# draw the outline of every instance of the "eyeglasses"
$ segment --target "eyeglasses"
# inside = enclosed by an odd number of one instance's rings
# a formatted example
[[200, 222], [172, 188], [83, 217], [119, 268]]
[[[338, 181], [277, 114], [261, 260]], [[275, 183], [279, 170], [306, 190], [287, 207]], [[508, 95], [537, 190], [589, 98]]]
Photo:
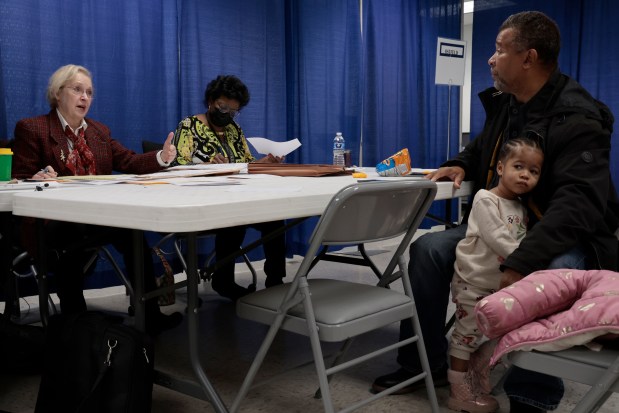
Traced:
[[92, 89], [85, 89], [81, 86], [80, 85], [77, 85], [73, 86], [63, 86], [60, 88], [65, 88], [65, 87], [75, 95], [77, 96], [81, 96], [85, 94], [88, 99], [92, 99], [94, 94]]
[[235, 118], [240, 113], [240, 109], [233, 109], [224, 103], [217, 101], [216, 103], [215, 101], [215, 106], [221, 113], [228, 114], [233, 118]]

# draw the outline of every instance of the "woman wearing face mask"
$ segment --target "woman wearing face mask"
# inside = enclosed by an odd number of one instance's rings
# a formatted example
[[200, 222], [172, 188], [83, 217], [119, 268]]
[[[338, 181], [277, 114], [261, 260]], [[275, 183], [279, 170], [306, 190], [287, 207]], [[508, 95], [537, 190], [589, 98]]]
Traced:
[[[234, 120], [240, 111], [249, 101], [249, 91], [243, 82], [233, 75], [220, 75], [206, 86], [204, 101], [206, 112], [185, 118], [178, 125], [172, 143], [177, 149], [177, 156], [171, 165], [186, 165], [200, 163], [238, 163], [261, 162], [282, 162], [283, 158], [268, 155], [262, 159], [256, 160], [251, 153], [241, 127]], [[265, 261], [264, 270], [267, 276], [265, 284], [268, 287], [282, 283], [282, 279], [285, 275], [285, 237], [282, 235], [264, 243]], [[235, 300], [251, 291], [236, 284], [234, 280], [234, 262], [230, 261], [213, 273], [212, 288], [222, 296]], [[219, 260], [239, 250], [245, 235], [246, 225], [218, 230], [215, 241], [216, 259]], [[264, 236], [284, 224], [280, 221], [255, 224], [251, 226], [261, 231]]]

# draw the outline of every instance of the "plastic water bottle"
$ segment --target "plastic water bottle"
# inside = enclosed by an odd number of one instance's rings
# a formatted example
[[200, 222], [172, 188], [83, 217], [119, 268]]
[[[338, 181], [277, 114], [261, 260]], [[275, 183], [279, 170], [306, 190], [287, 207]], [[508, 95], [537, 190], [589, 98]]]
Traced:
[[345, 166], [345, 157], [344, 153], [345, 147], [345, 141], [343, 136], [341, 132], [337, 132], [335, 137], [333, 140], [333, 165], [341, 166]]

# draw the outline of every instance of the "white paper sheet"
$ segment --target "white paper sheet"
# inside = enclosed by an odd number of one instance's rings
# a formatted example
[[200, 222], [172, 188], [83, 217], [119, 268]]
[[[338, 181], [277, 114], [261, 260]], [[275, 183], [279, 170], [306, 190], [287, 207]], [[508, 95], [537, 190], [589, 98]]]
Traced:
[[297, 138], [284, 142], [278, 142], [270, 140], [265, 138], [257, 137], [250, 137], [246, 139], [255, 149], [258, 153], [266, 155], [271, 154], [279, 157], [284, 156], [290, 153], [302, 145]]
[[[134, 178], [135, 181], [156, 180], [175, 178], [189, 177], [213, 175], [238, 174], [242, 164], [220, 164], [223, 165], [227, 165], [227, 167], [219, 168], [209, 168], [187, 169], [180, 169], [168, 170], [160, 172], [156, 172], [151, 174], [139, 175]], [[214, 164], [209, 165], [214, 167]]]
[[238, 180], [232, 180], [227, 177], [186, 177], [184, 178], [176, 178], [164, 179], [161, 181], [172, 185], [183, 186], [213, 186], [234, 185], [238, 185], [243, 184]]
[[236, 163], [232, 164], [228, 163], [223, 164], [201, 163], [196, 164], [186, 165], [180, 165], [172, 167], [168, 167], [165, 171], [172, 171], [195, 170], [201, 170], [217, 172], [222, 171], [235, 170], [241, 173], [246, 172], [247, 167], [247, 163]]
[[60, 185], [57, 181], [53, 180], [45, 181], [41, 180], [39, 181], [18, 181], [14, 183], [8, 183], [12, 181], [4, 182], [0, 184], [0, 191], [30, 190], [34, 190], [38, 187], [46, 188], [57, 187]]
[[226, 192], [234, 192], [257, 193], [287, 193], [300, 192], [302, 189], [302, 187], [292, 186], [263, 187], [255, 187], [242, 185], [240, 186], [234, 186], [227, 189], [226, 188]]

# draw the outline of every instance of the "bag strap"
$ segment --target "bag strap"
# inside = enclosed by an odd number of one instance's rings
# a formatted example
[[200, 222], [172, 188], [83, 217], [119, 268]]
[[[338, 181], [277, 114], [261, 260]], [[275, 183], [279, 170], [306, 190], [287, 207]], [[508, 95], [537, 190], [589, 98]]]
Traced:
[[77, 411], [79, 412], [85, 404], [95, 392], [98, 387], [102, 381], [109, 368], [111, 365], [111, 359], [112, 353], [114, 349], [117, 345], [118, 341], [114, 339], [108, 339], [107, 343], [108, 349], [107, 353], [106, 358], [103, 363], [103, 366], [98, 375], [90, 390], [89, 394], [85, 397], [79, 405]]
[[158, 247], [152, 247], [153, 251], [159, 258], [163, 266], [165, 274], [169, 276], [174, 274], [172, 269], [164, 255], [163, 251]]

